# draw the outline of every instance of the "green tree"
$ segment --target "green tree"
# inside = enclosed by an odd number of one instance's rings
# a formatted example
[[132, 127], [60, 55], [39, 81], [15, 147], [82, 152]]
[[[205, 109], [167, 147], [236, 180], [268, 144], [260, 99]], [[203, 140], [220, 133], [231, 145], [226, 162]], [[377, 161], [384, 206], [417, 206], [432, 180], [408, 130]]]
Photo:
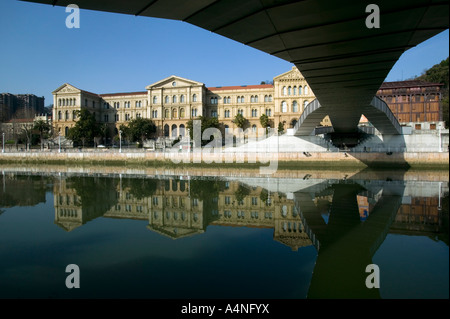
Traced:
[[[203, 132], [208, 128], [219, 128], [220, 124], [217, 118], [216, 117], [208, 118], [201, 116], [196, 119], [195, 120], [200, 120], [201, 122], [201, 136], [203, 136]], [[194, 120], [189, 120], [186, 125], [186, 126], [189, 131], [189, 134], [192, 141], [194, 132], [193, 122]], [[204, 145], [210, 142], [210, 140], [204, 141], [202, 139], [202, 145]]]
[[74, 143], [78, 143], [81, 141], [84, 148], [86, 141], [92, 141], [95, 137], [101, 135], [100, 126], [96, 121], [94, 115], [90, 113], [87, 109], [83, 108], [80, 110], [76, 111], [78, 119], [74, 127], [70, 128], [68, 132], [68, 138], [72, 140]]
[[51, 128], [50, 124], [47, 122], [43, 120], [38, 120], [34, 122], [33, 130], [39, 132], [39, 136], [41, 147], [41, 151], [43, 148], [43, 140], [45, 136], [46, 138]]
[[279, 122], [278, 129], [278, 133], [283, 133], [284, 131], [284, 124], [283, 122]]
[[156, 131], [156, 127], [152, 120], [148, 119], [141, 118], [137, 118], [130, 121], [128, 125], [128, 129], [127, 132], [132, 142], [138, 141], [140, 146], [142, 146], [145, 140], [151, 137]]
[[245, 129], [243, 128], [247, 125], [248, 121], [241, 113], [238, 113], [235, 117], [233, 121], [233, 122], [238, 128]]
[[449, 57], [424, 72], [423, 74], [414, 79], [417, 80], [428, 82], [440, 83], [444, 84], [442, 88], [442, 106], [443, 120], [445, 121], [445, 125], [448, 129], [449, 123]]

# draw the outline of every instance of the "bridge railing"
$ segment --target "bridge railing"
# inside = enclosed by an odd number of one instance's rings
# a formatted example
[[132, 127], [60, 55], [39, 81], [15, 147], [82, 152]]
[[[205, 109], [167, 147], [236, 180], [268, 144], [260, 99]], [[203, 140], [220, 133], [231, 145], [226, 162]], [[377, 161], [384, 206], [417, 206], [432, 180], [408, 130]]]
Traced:
[[297, 131], [302, 123], [303, 123], [308, 116], [319, 108], [322, 107], [317, 99], [314, 99], [314, 100], [309, 103], [308, 103], [299, 119], [294, 128], [295, 128], [295, 131]]
[[371, 104], [372, 106], [383, 112], [394, 126], [399, 135], [400, 133], [401, 135], [402, 131], [401, 126], [397, 119], [385, 101], [376, 96], [373, 97]]

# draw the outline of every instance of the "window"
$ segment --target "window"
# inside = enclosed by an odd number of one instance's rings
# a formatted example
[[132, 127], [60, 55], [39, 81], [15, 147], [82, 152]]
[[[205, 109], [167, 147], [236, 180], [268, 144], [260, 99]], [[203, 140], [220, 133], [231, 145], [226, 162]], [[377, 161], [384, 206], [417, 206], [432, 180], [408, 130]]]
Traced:
[[75, 110], [72, 112], [72, 117], [74, 121], [76, 118], [76, 114], [77, 114]]
[[185, 116], [185, 112], [184, 108], [181, 108], [180, 111], [180, 118], [184, 118]]
[[135, 103], [135, 107], [138, 108], [142, 107], [142, 101], [136, 101]]
[[157, 96], [154, 96], [153, 99], [153, 104], [157, 104], [158, 102]]
[[92, 101], [92, 107], [95, 108], [95, 101]]
[[180, 103], [184, 103], [185, 101], [185, 97], [186, 96], [182, 95], [180, 97]]
[[141, 113], [137, 113], [136, 116], [136, 118], [141, 118]]
[[297, 101], [294, 101], [292, 107], [292, 112], [298, 112], [298, 105]]
[[281, 106], [281, 112], [285, 113], [286, 111], [287, 113], [287, 105], [286, 101], [282, 101]]
[[120, 114], [115, 114], [115, 120], [116, 122], [120, 120], [119, 115]]
[[304, 102], [304, 108], [306, 108], [309, 103], [306, 99]]
[[254, 123], [254, 125], [252, 125], [252, 131], [253, 133], [257, 131], [257, 127]]
[[290, 85], [288, 88], [288, 95], [291, 95], [292, 91], [291, 93], [292, 89]]
[[225, 110], [224, 113], [224, 117], [226, 118], [230, 118], [230, 110]]
[[197, 95], [195, 94], [193, 94], [192, 100], [193, 102], [197, 102]]
[[67, 110], [65, 113], [65, 120], [68, 120], [69, 118], [69, 114]]
[[264, 98], [264, 102], [269, 102], [268, 95], [265, 95]]
[[282, 89], [282, 94], [283, 96], [287, 95], [287, 88], [284, 86]]
[[58, 120], [61, 120], [62, 118], [62, 114], [60, 110], [58, 113]]
[[172, 109], [172, 118], [177, 118], [178, 116], [178, 114], [177, 109]]
[[218, 98], [216, 97], [211, 97], [210, 100], [210, 104], [218, 104]]
[[87, 107], [88, 106], [88, 102], [86, 98], [85, 100], [85, 106]]
[[211, 117], [217, 117], [217, 110], [211, 110]]
[[172, 98], [172, 103], [177, 103], [177, 97], [175, 94]]
[[109, 115], [107, 114], [105, 115], [104, 116], [104, 122], [109, 122]]
[[297, 95], [297, 88], [295, 85], [293, 88], [293, 95]]
[[257, 197], [252, 197], [252, 205], [257, 205], [258, 202]]
[[157, 110], [153, 110], [152, 113], [152, 118], [157, 118], [158, 116], [158, 111]]
[[310, 94], [308, 92], [308, 86], [305, 85], [304, 88], [304, 94], [306, 95]]
[[238, 112], [239, 115], [240, 113], [243, 117], [244, 113], [243, 109], [239, 109]]
[[301, 95], [302, 93], [302, 86], [299, 86], [298, 90], [298, 94]]
[[169, 103], [169, 97], [167, 96], [165, 96], [165, 103]]
[[252, 109], [252, 117], [257, 117], [257, 109]]
[[267, 114], [265, 115], [269, 117], [273, 114], [271, 114], [271, 109], [266, 109], [265, 114]]
[[193, 108], [195, 109], [192, 109], [191, 114], [192, 112], [192, 117], [197, 117], [197, 108]]
[[61, 106], [62, 106], [62, 102], [61, 99], [58, 99], [58, 105]]

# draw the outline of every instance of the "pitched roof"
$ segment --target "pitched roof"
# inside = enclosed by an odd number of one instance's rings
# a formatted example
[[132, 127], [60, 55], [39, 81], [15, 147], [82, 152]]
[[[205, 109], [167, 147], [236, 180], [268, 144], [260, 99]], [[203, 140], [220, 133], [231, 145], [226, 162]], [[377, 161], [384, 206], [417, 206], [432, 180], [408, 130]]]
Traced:
[[211, 87], [207, 87], [208, 90], [212, 91], [216, 91], [235, 90], [256, 89], [274, 88], [272, 87], [275, 87], [271, 84], [262, 84], [260, 85], [251, 85], [231, 86], [227, 86]]
[[442, 83], [438, 83], [428, 82], [417, 80], [408, 80], [404, 81], [401, 81], [383, 82], [381, 86], [380, 85], [380, 89], [388, 89], [401, 88], [416, 87], [437, 86], [443, 86], [443, 84]]

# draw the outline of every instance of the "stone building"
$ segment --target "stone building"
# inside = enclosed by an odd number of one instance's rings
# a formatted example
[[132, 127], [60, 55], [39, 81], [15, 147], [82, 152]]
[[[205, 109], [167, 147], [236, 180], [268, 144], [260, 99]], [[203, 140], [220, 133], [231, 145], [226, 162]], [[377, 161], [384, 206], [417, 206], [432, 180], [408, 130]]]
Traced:
[[[269, 117], [269, 127], [277, 129], [281, 122], [284, 130], [294, 127], [307, 105], [314, 100], [315, 96], [305, 79], [297, 68], [292, 69], [273, 78], [273, 84], [209, 87], [202, 83], [173, 75], [145, 87], [145, 91], [122, 93], [98, 94], [79, 89], [67, 83], [61, 86], [53, 92], [54, 99], [53, 116], [55, 132], [65, 136], [70, 128], [75, 125], [76, 111], [86, 107], [100, 123], [108, 123], [114, 136], [119, 126], [137, 118], [147, 118], [152, 120], [158, 128], [155, 137], [175, 138], [187, 136], [187, 122], [201, 116], [209, 118], [216, 117], [221, 125], [222, 134], [226, 134], [228, 130], [234, 130], [236, 126], [233, 121], [236, 115], [240, 113], [247, 121], [245, 128], [254, 131], [261, 127], [260, 118], [263, 113]], [[376, 95], [385, 100], [395, 115], [401, 123], [412, 122], [442, 121], [440, 84], [411, 81], [385, 82]], [[327, 115], [320, 124], [328, 127], [331, 123]]]

